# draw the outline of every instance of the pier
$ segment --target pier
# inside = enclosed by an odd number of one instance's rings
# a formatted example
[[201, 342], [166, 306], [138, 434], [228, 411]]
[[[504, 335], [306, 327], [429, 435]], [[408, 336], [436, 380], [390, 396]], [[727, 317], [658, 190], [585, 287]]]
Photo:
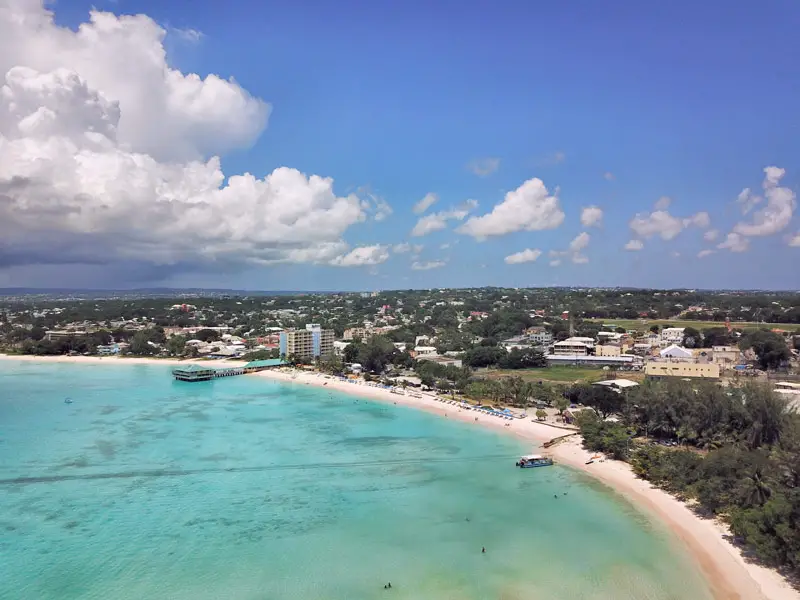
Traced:
[[191, 364], [173, 369], [172, 374], [176, 380], [188, 382], [208, 381], [218, 378], [236, 376], [282, 366], [288, 363], [280, 359], [269, 359], [265, 360], [251, 361], [240, 367], [234, 367], [216, 368], [211, 366], [195, 364]]

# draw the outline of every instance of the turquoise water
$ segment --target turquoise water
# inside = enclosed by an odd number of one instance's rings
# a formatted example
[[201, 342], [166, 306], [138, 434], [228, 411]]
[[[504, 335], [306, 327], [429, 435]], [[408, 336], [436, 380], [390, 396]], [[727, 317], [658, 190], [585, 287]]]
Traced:
[[0, 360], [0, 598], [48, 600], [52, 599], [289, 600], [393, 598], [402, 599], [702, 599], [711, 598], [696, 570], [665, 533], [603, 487], [564, 467], [518, 470], [513, 464], [518, 455], [530, 450], [515, 439], [394, 405], [374, 403], [310, 386], [278, 384], [252, 375], [199, 383], [173, 382], [164, 366], [40, 364]]

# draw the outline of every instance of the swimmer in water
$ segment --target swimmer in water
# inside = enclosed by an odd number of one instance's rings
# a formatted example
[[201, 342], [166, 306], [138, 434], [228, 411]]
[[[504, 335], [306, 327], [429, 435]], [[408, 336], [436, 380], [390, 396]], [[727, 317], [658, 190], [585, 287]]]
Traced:
[[482, 547], [482, 553], [486, 553], [486, 551], [485, 547]]

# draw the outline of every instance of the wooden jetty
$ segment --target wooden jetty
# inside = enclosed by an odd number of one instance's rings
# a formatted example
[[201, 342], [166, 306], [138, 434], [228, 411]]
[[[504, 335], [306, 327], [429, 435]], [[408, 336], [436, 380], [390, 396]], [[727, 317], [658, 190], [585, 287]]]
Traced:
[[190, 382], [204, 381], [256, 372], [270, 368], [275, 368], [287, 363], [280, 359], [269, 359], [267, 360], [252, 361], [240, 367], [236, 367], [216, 368], [212, 366], [195, 364], [191, 364], [173, 369], [172, 374], [176, 380]]

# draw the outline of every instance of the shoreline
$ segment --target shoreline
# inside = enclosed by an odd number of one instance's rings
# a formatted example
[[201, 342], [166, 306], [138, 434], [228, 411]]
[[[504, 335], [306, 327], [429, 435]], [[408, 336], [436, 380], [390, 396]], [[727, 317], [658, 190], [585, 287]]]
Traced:
[[[636, 477], [627, 463], [610, 460], [585, 464], [594, 453], [584, 450], [576, 438], [569, 438], [546, 450], [555, 460], [594, 478], [621, 495], [636, 507], [665, 525], [696, 561], [716, 600], [800, 600], [800, 594], [776, 571], [748, 562], [736, 546], [726, 539], [727, 532], [723, 523], [697, 516], [687, 505], [669, 494]], [[276, 370], [266, 370], [251, 375], [291, 385], [310, 385], [327, 388], [381, 402], [390, 402], [516, 436], [539, 447], [544, 443], [565, 434], [564, 430], [526, 419], [508, 421], [462, 409], [458, 406], [437, 401], [435, 395], [422, 393], [420, 398], [393, 393], [384, 388], [349, 382], [315, 372]], [[125, 364], [176, 365], [196, 363], [224, 366], [242, 366], [242, 361], [223, 360], [206, 361], [133, 357], [36, 356], [0, 354], [0, 360], [84, 364]]]

